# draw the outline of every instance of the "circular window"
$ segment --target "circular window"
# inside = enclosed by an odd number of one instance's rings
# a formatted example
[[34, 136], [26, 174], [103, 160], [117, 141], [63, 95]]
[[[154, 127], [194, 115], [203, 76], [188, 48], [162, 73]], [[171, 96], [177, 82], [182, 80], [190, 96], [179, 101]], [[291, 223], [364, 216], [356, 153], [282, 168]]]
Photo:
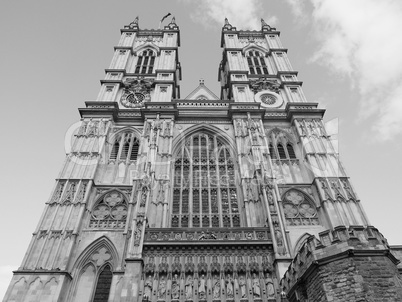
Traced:
[[261, 105], [267, 108], [276, 108], [280, 107], [283, 103], [283, 101], [280, 95], [272, 91], [268, 90], [265, 90], [260, 92], [255, 95], [255, 101], [261, 103]]
[[277, 99], [274, 95], [268, 94], [262, 94], [260, 98], [263, 103], [268, 105], [272, 105], [275, 104], [275, 103]]

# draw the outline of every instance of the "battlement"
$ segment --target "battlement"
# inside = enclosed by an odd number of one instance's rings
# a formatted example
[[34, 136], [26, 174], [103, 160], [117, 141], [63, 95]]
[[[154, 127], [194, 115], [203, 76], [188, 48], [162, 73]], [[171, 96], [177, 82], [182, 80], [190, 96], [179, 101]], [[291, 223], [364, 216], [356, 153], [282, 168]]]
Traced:
[[[314, 279], [314, 275], [318, 274], [321, 278], [324, 270], [331, 282], [335, 282], [337, 276], [345, 273], [345, 276], [352, 274], [359, 273], [358, 266], [346, 259], [353, 258], [361, 264], [366, 261], [370, 267], [370, 261], [372, 266], [381, 267], [374, 259], [376, 257], [388, 258], [395, 266], [399, 261], [390, 252], [390, 248], [386, 240], [380, 232], [375, 227], [351, 226], [348, 228], [344, 226], [338, 226], [333, 231], [329, 230], [319, 233], [319, 239], [311, 235], [298, 251], [281, 281], [281, 287], [288, 297], [299, 297], [307, 294], [307, 290], [306, 284], [312, 285], [310, 279]], [[324, 293], [330, 286], [325, 286], [329, 283], [324, 280], [313, 290], [309, 290], [318, 293], [317, 287], [321, 287]], [[332, 266], [329, 271], [321, 268], [327, 265]], [[335, 287], [342, 287], [342, 285], [335, 284]], [[366, 268], [365, 272], [371, 270]], [[355, 277], [354, 282], [358, 283]], [[360, 283], [363, 283], [363, 276]], [[341, 271], [346, 269], [346, 273]], [[356, 258], [361, 258], [360, 260], [356, 260]]]

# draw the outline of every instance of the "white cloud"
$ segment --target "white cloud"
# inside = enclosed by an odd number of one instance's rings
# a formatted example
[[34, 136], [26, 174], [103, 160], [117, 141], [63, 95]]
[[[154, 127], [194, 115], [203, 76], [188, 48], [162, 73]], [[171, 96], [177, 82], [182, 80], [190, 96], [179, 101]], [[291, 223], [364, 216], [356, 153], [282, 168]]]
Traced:
[[16, 266], [8, 265], [4, 265], [6, 266], [0, 266], [0, 298], [2, 299], [4, 296], [10, 283], [12, 276], [12, 271], [17, 269], [18, 268], [17, 264]]
[[312, 59], [349, 78], [352, 85], [357, 88], [360, 94], [361, 118], [375, 118], [373, 129], [378, 140], [388, 140], [402, 133], [402, 40], [400, 32], [402, 25], [402, 0], [352, 0], [305, 0], [301, 1], [287, 0], [291, 7], [293, 13], [303, 21], [311, 14], [310, 21], [319, 45], [318, 49]]
[[[205, 0], [205, 1], [196, 1], [198, 7], [195, 13], [190, 14], [194, 20], [202, 24], [206, 27], [215, 27], [216, 24], [223, 26], [225, 17], [229, 19], [230, 24], [242, 30], [252, 29], [253, 30], [257, 30], [261, 28], [261, 24], [260, 19], [263, 18], [268, 24], [272, 25], [276, 23], [277, 19], [273, 16], [261, 16], [262, 8], [262, 0]], [[192, 2], [188, 0], [184, 2]]]

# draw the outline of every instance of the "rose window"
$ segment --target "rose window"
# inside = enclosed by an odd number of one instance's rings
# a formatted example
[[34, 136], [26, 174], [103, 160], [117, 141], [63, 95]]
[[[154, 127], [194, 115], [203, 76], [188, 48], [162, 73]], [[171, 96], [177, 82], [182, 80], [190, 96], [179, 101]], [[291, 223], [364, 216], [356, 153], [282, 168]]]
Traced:
[[275, 104], [275, 103], [277, 99], [274, 95], [268, 94], [262, 94], [260, 98], [263, 103], [268, 105], [272, 105]]
[[286, 219], [287, 225], [293, 226], [304, 225], [318, 225], [318, 216], [316, 208], [313, 202], [311, 201], [300, 192], [295, 190], [291, 190], [286, 193], [283, 199], [283, 206], [284, 214]]
[[122, 194], [118, 192], [110, 192], [105, 195], [102, 199], [98, 201], [92, 211], [89, 227], [92, 228], [124, 228], [126, 223], [127, 213], [127, 204]]

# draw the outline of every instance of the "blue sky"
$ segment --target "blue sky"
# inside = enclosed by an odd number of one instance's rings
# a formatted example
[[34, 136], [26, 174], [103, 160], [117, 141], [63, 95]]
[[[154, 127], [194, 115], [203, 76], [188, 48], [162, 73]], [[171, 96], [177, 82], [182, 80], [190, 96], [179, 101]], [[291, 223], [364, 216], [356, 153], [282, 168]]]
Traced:
[[157, 28], [161, 18], [170, 11], [181, 29], [181, 46], [179, 54], [183, 72], [180, 96], [185, 97], [197, 86], [200, 77], [215, 94], [219, 95], [218, 66], [221, 59], [220, 32], [225, 17], [239, 29], [260, 29], [260, 18], [281, 31], [282, 44], [289, 49], [288, 54], [294, 69], [299, 71], [299, 79], [304, 81], [303, 89], [309, 101], [318, 102], [327, 110], [325, 121], [339, 120], [338, 143], [342, 160], [372, 224], [386, 236], [391, 244], [402, 244], [398, 230], [402, 229], [400, 194], [401, 176], [402, 88], [402, 40], [399, 30], [402, 26], [402, 2], [395, 0], [376, 1], [372, 0], [303, 0], [299, 1], [257, 0], [219, 0], [194, 1], [188, 0], [156, 1], [51, 1], [40, 0], [36, 1], [3, 1], [0, 8], [1, 67], [0, 96], [3, 114], [1, 119], [2, 139], [1, 156], [3, 163], [0, 173], [3, 217], [0, 223], [4, 243], [0, 253], [0, 297], [4, 294], [11, 277], [11, 270], [19, 267], [65, 156], [64, 137], [68, 127], [80, 119], [77, 108], [84, 106], [84, 101], [96, 99], [105, 70], [109, 64], [122, 27], [138, 16], [140, 28]]

